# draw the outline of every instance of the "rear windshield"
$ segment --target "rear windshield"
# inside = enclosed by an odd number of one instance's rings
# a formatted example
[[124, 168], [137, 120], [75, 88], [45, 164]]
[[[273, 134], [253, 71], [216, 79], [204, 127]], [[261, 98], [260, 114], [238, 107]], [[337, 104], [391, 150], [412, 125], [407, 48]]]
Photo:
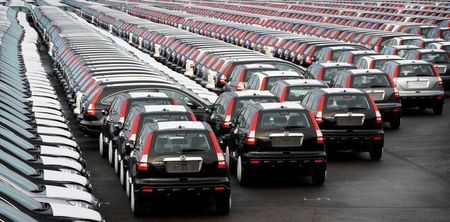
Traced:
[[447, 53], [437, 53], [433, 52], [435, 53], [423, 53], [421, 57], [421, 60], [423, 60], [427, 61], [431, 63], [449, 63], [449, 57]]
[[316, 89], [325, 88], [325, 86], [294, 86], [289, 88], [288, 94], [286, 98], [286, 101], [301, 101], [310, 90]]
[[328, 68], [324, 70], [323, 79], [321, 80], [325, 81], [329, 81], [333, 80], [337, 73], [343, 70], [346, 70], [350, 68], [346, 67], [343, 67], [341, 68]]
[[357, 75], [353, 76], [352, 85], [353, 88], [389, 88], [390, 84], [388, 79], [386, 75], [382, 75], [378, 74], [373, 75], [367, 74], [369, 75]]
[[248, 82], [248, 81], [253, 74], [258, 72], [271, 71], [276, 71], [279, 69], [249, 69], [251, 70], [247, 70], [245, 73], [244, 80], [243, 82]]
[[417, 65], [411, 64], [413, 65], [407, 65], [401, 66], [399, 70], [398, 77], [407, 77], [426, 76], [434, 76], [434, 73], [432, 69], [431, 65], [421, 64], [415, 64]]
[[209, 141], [210, 139], [208, 134], [204, 132], [175, 132], [171, 133], [167, 132], [168, 133], [159, 133], [156, 138], [154, 144], [155, 144], [152, 148], [156, 153], [163, 154], [177, 153], [190, 152], [205, 152], [211, 150], [211, 146]]
[[155, 113], [153, 114], [147, 114], [145, 115], [141, 124], [142, 125], [144, 125], [148, 123], [165, 122], [168, 121], [190, 121], [191, 119], [189, 114], [187, 113]]
[[335, 51], [334, 51], [332, 56], [331, 61], [337, 61], [340, 56], [346, 51], [349, 51], [347, 50], [337, 50]]
[[416, 50], [414, 49], [399, 49], [398, 51], [398, 55], [401, 57], [405, 57], [408, 52], [412, 50]]
[[401, 44], [406, 45], [412, 45], [412, 42], [417, 39], [407, 39], [403, 40], [403, 43]]
[[375, 60], [373, 69], [377, 69], [381, 70], [382, 66], [388, 61], [393, 61], [391, 60], [387, 60], [381, 59], [383, 60]]
[[277, 81], [282, 80], [296, 79], [300, 79], [300, 76], [276, 76], [272, 77], [267, 77], [267, 82], [265, 88], [266, 89], [271, 89], [272, 87]]
[[246, 97], [237, 99], [236, 105], [234, 106], [234, 110], [232, 116], [235, 116], [241, 112], [247, 105], [251, 105], [257, 103], [265, 103], [278, 102], [276, 98], [274, 97], [250, 97], [244, 98]]
[[292, 110], [283, 110], [279, 111], [266, 112], [262, 114], [261, 120], [259, 123], [259, 130], [268, 131], [283, 131], [288, 129], [301, 128], [310, 128], [310, 123], [308, 117], [305, 112], [301, 112]]
[[324, 111], [329, 112], [350, 112], [360, 110], [370, 109], [369, 101], [368, 100], [366, 96], [361, 94], [339, 94], [335, 95], [329, 95], [326, 100], [326, 102], [324, 105]]

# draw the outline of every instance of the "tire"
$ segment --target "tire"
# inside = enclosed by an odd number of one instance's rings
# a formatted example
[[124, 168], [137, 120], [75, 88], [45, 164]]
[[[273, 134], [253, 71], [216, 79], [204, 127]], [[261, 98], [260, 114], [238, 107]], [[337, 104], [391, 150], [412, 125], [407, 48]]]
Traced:
[[105, 156], [106, 158], [106, 154], [104, 148], [105, 147], [103, 135], [104, 134], [100, 133], [99, 138], [99, 152], [100, 156], [104, 158]]
[[370, 152], [369, 150], [370, 157], [372, 161], [378, 161], [380, 160], [382, 156], [383, 150], [382, 148], [373, 148]]
[[127, 169], [125, 176], [125, 187], [126, 193], [128, 198], [130, 198], [130, 184], [129, 177], [130, 179], [129, 175], [129, 171]]
[[134, 190], [134, 184], [131, 184], [131, 194], [130, 201], [131, 209], [133, 213], [133, 215], [138, 217], [143, 215], [144, 211], [144, 207], [142, 201], [141, 201], [134, 196], [136, 196], [136, 192]]
[[318, 186], [322, 186], [324, 184], [326, 177], [327, 171], [322, 169], [314, 169], [312, 175], [312, 181], [313, 185]]
[[436, 115], [441, 115], [443, 111], [443, 104], [438, 104], [437, 106], [436, 104], [433, 108], [433, 113]]
[[242, 164], [242, 160], [241, 156], [239, 156], [237, 161], [236, 172], [236, 176], [238, 181], [240, 185], [244, 186], [249, 184], [249, 180], [250, 180], [248, 172], [246, 172]]
[[114, 152], [114, 156], [113, 159], [114, 157], [114, 162], [113, 164], [115, 172], [117, 175], [119, 172], [119, 164], [118, 155], [118, 151], [116, 148]]
[[398, 118], [394, 118], [390, 120], [390, 128], [393, 129], [398, 129], [400, 126], [400, 121], [401, 123], [400, 117], [396, 117]]
[[123, 160], [121, 160], [119, 164], [119, 179], [122, 186], [123, 188], [125, 185], [125, 176], [124, 171]]
[[108, 160], [111, 166], [113, 166], [113, 149], [112, 140], [110, 140], [108, 144]]
[[225, 197], [216, 198], [216, 210], [217, 214], [222, 215], [228, 215], [231, 207], [231, 195], [228, 195]]

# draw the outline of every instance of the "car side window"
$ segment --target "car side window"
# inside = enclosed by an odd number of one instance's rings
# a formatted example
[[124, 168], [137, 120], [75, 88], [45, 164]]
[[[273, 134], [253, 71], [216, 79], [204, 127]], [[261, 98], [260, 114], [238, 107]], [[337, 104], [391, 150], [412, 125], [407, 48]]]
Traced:
[[316, 94], [315, 93], [313, 98], [311, 98], [311, 110], [313, 110], [315, 112], [318, 108], [320, 101], [320, 96], [319, 96]]
[[235, 81], [239, 78], [238, 77], [242, 70], [242, 67], [238, 66], [239, 67], [236, 67], [233, 71], [230, 76], [230, 80], [234, 82], [237, 82]]
[[192, 103], [194, 105], [198, 107], [201, 107], [201, 105], [192, 98], [189, 96], [185, 94], [174, 90], [166, 89], [160, 89], [159, 92], [163, 92], [164, 93], [169, 97], [175, 99], [175, 100], [177, 104], [188, 105], [188, 103]]
[[249, 80], [248, 80], [246, 89], [252, 89], [252, 86], [255, 78], [253, 75], [252, 78], [251, 76]]

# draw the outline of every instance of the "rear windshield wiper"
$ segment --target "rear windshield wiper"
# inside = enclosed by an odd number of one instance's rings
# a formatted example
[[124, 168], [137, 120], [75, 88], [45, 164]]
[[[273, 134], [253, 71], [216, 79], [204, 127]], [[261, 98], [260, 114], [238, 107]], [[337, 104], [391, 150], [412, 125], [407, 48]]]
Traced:
[[389, 86], [383, 85], [371, 85], [371, 88], [386, 88]]
[[204, 149], [199, 149], [189, 148], [187, 149], [183, 149], [180, 151], [181, 153], [190, 152], [203, 152], [206, 150]]
[[427, 74], [416, 74], [416, 76], [431, 76], [433, 75]]
[[365, 110], [368, 108], [364, 107], [350, 107], [346, 109], [350, 110]]

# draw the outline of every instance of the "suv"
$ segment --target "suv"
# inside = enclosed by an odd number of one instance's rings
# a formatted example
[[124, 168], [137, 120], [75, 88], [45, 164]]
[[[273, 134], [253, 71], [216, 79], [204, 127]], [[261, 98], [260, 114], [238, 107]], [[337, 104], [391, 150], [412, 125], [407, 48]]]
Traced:
[[224, 91], [240, 91], [244, 90], [245, 86], [252, 75], [257, 72], [272, 71], [278, 71], [279, 69], [274, 66], [270, 64], [250, 64], [246, 65], [238, 65], [230, 75], [229, 79], [226, 80], [227, 83], [224, 87]]
[[312, 180], [315, 185], [322, 185], [325, 181], [327, 165], [322, 134], [315, 120], [308, 110], [304, 109], [300, 104], [292, 103], [260, 103], [247, 106], [239, 115], [233, 125], [231, 133], [228, 137], [229, 145], [226, 149], [227, 158], [236, 166], [236, 171], [237, 179], [241, 185], [247, 184], [253, 175], [264, 170], [273, 169], [295, 169], [312, 176]]
[[128, 184], [131, 190], [131, 208], [134, 214], [138, 216], [142, 214], [146, 204], [156, 204], [156, 199], [169, 196], [186, 195], [196, 197], [213, 197], [216, 201], [216, 209], [219, 214], [228, 214], [231, 204], [230, 180], [228, 174], [228, 167], [223, 153], [211, 128], [207, 123], [199, 122], [175, 121], [146, 124], [141, 131], [135, 147], [128, 161], [130, 167]]
[[290, 101], [299, 102], [303, 99], [307, 92], [313, 89], [323, 88], [327, 88], [329, 86], [321, 80], [309, 79], [298, 79], [296, 80], [281, 80], [276, 82], [270, 91], [279, 98], [280, 102]]
[[382, 69], [383, 72], [389, 74], [393, 81], [399, 91], [401, 102], [403, 107], [418, 107], [422, 109], [428, 108], [432, 108], [434, 113], [439, 115], [443, 112], [444, 96], [443, 83], [436, 68], [431, 63], [420, 60], [400, 60], [396, 61], [392, 61], [385, 63]]
[[384, 135], [382, 118], [374, 101], [366, 92], [358, 89], [346, 88], [324, 88], [311, 91], [305, 97], [302, 102], [305, 107], [314, 114], [316, 121], [317, 121], [324, 136], [328, 153], [335, 150], [349, 150], [366, 152], [369, 151], [371, 160], [380, 160], [382, 156], [384, 141]]
[[390, 77], [386, 74], [377, 69], [357, 69], [353, 70], [349, 70], [341, 72], [336, 76], [331, 85], [337, 88], [355, 88], [364, 90], [372, 96], [382, 116], [383, 122], [389, 122], [391, 128], [396, 129], [400, 128], [401, 109], [400, 96], [398, 91], [395, 87]]
[[278, 98], [268, 91], [248, 90], [238, 92], [226, 92], [221, 94], [213, 105], [210, 113], [210, 117], [208, 122], [216, 134], [218, 138], [219, 142], [222, 146], [223, 149], [226, 144], [224, 144], [223, 136], [230, 133], [231, 123], [235, 121], [236, 116], [247, 106], [256, 103], [278, 102]]
[[304, 79], [303, 75], [296, 73], [298, 72], [286, 71], [265, 71], [267, 72], [256, 73], [252, 75], [248, 81], [248, 82], [246, 86], [246, 90], [270, 90], [274, 83], [279, 80], [294, 79]]
[[[103, 119], [103, 124], [101, 128], [101, 132], [99, 138], [99, 151], [101, 156], [104, 157], [108, 156], [109, 161], [112, 165], [113, 149], [115, 148], [117, 137], [129, 112], [128, 111], [133, 107], [139, 105], [168, 105], [175, 104], [174, 100], [163, 93], [141, 92], [126, 92], [128, 93], [123, 93], [115, 97], [110, 106], [109, 110], [103, 110], [102, 113], [107, 117]], [[108, 150], [103, 149], [106, 146], [108, 146]]]

